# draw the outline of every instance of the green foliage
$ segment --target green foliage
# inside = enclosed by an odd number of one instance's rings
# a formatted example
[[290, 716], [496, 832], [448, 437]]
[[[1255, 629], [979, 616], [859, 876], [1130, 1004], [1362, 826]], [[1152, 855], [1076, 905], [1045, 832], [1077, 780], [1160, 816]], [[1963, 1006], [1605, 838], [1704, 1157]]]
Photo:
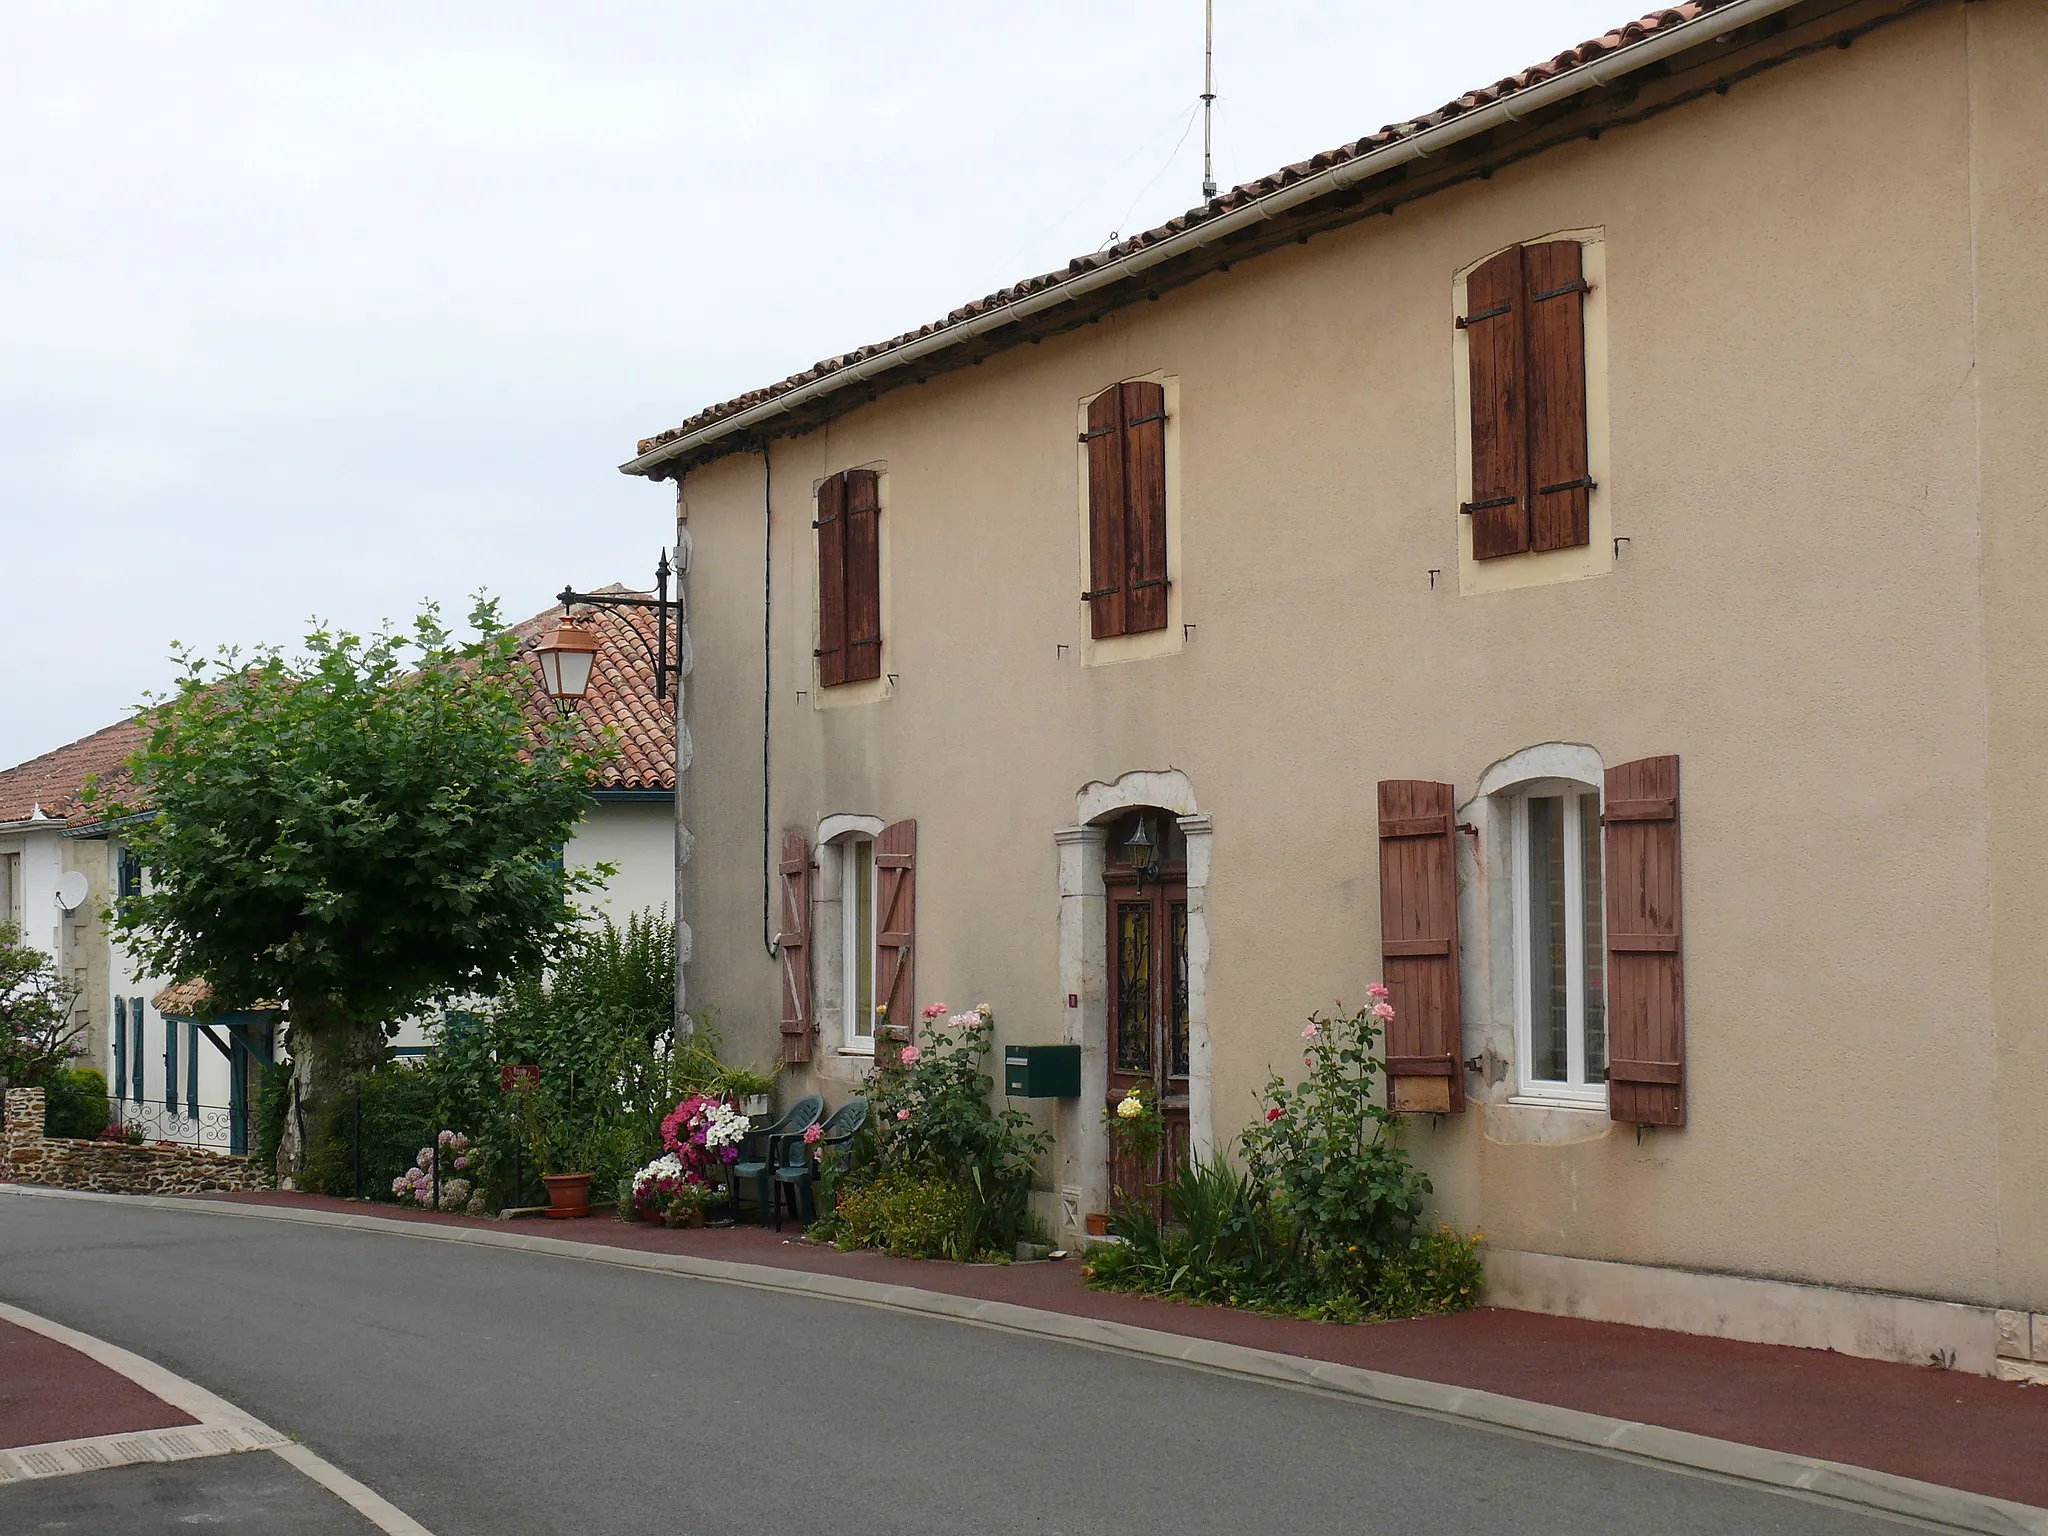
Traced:
[[942, 1177], [897, 1173], [849, 1179], [840, 1187], [833, 1231], [834, 1240], [841, 1249], [882, 1248], [894, 1256], [933, 1259], [955, 1259], [973, 1256], [976, 1251], [965, 1244], [972, 1221], [969, 1193], [958, 1183]]
[[965, 1205], [949, 1256], [1009, 1255], [1016, 1242], [1037, 1233], [1029, 1212], [1029, 1194], [1036, 1163], [1050, 1141], [1023, 1112], [991, 1107], [993, 1081], [984, 1064], [993, 1047], [993, 1016], [986, 1006], [945, 1022], [930, 1020], [916, 1048], [903, 1051], [901, 1060], [880, 1062], [865, 1086], [876, 1136], [876, 1163], [888, 1183], [899, 1185], [938, 1180], [957, 1193]]
[[[301, 1187], [311, 1192], [346, 1197], [388, 1197], [391, 1182], [412, 1166], [419, 1148], [432, 1143], [442, 1126], [432, 1078], [413, 1065], [394, 1063], [356, 1078], [346, 1091], [330, 1096], [309, 1126], [309, 1145], [298, 1176]], [[360, 1191], [357, 1185], [357, 1102], [360, 1106]]]
[[1476, 1304], [1483, 1278], [1477, 1237], [1441, 1225], [1424, 1231], [1420, 1217], [1431, 1186], [1400, 1145], [1398, 1119], [1378, 1103], [1373, 1088], [1380, 1069], [1371, 1052], [1392, 1012], [1377, 984], [1366, 1007], [1343, 1017], [1312, 1016], [1303, 1032], [1306, 1077], [1292, 1088], [1276, 1075], [1266, 1089], [1264, 1117], [1241, 1135], [1249, 1166], [1240, 1173], [1220, 1161], [1185, 1163], [1164, 1190], [1170, 1219], [1161, 1225], [1146, 1206], [1125, 1206], [1111, 1220], [1113, 1243], [1091, 1248], [1084, 1274], [1092, 1285], [1347, 1323], [1462, 1309]]
[[1392, 1009], [1378, 1000], [1347, 1016], [1312, 1015], [1303, 1033], [1306, 1077], [1292, 1088], [1276, 1075], [1265, 1090], [1266, 1116], [1246, 1130], [1242, 1139], [1254, 1179], [1268, 1192], [1279, 1218], [1292, 1229], [1301, 1257], [1333, 1284], [1349, 1287], [1378, 1261], [1403, 1250], [1416, 1230], [1431, 1184], [1413, 1165], [1399, 1143], [1400, 1119], [1380, 1102], [1375, 1086], [1381, 1070], [1371, 1052]]
[[[18, 1087], [48, 1086], [63, 1075], [82, 1048], [83, 1020], [77, 1014], [78, 987], [63, 976], [55, 961], [36, 947], [25, 942], [15, 928], [0, 921], [0, 1085]], [[87, 1135], [96, 1134], [106, 1123], [104, 1119]]]
[[252, 1155], [261, 1166], [274, 1172], [278, 1149], [284, 1133], [286, 1116], [289, 1112], [291, 1069], [288, 1063], [258, 1064], [254, 1099], [255, 1139]]
[[94, 1068], [71, 1068], [45, 1080], [46, 1098], [45, 1134], [50, 1137], [89, 1139], [97, 1137], [110, 1123], [112, 1116], [106, 1077]]
[[[596, 757], [580, 749], [567, 722], [535, 730], [520, 708], [531, 674], [491, 603], [479, 600], [469, 617], [477, 638], [459, 643], [428, 604], [405, 636], [315, 629], [296, 660], [274, 649], [207, 659], [179, 649], [177, 691], [150, 709], [146, 742], [131, 764], [142, 805], [154, 811], [127, 831], [133, 850], [153, 873], [148, 889], [112, 910], [112, 932], [147, 971], [208, 981], [214, 1008], [237, 1009], [274, 997], [291, 1002], [296, 1049], [330, 1024], [364, 1028], [413, 1014], [432, 1000], [495, 989], [504, 977], [538, 966], [577, 914], [570, 898], [596, 881], [555, 859], [582, 814]], [[121, 816], [135, 807], [96, 803], [101, 815]]]

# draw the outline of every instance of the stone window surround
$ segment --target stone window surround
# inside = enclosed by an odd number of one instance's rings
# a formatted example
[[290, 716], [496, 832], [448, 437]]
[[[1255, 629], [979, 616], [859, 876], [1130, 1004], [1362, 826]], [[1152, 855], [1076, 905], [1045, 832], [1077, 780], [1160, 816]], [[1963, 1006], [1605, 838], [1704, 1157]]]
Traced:
[[1603, 788], [1605, 763], [1597, 749], [1585, 744], [1550, 742], [1527, 747], [1493, 763], [1482, 772], [1473, 794], [1457, 808], [1458, 823], [1475, 828], [1477, 836], [1459, 835], [1457, 852], [1461, 982], [1464, 1005], [1464, 1050], [1484, 1064], [1475, 1090], [1486, 1138], [1495, 1142], [1562, 1144], [1603, 1138], [1615, 1130], [1605, 1104], [1551, 1102], [1519, 1089], [1520, 1033], [1512, 837], [1514, 800], [1530, 786], [1546, 781], [1569, 781]]
[[1107, 898], [1103, 873], [1109, 824], [1128, 810], [1149, 806], [1173, 814], [1186, 839], [1189, 988], [1189, 1134], [1191, 1155], [1207, 1160], [1215, 1154], [1210, 1041], [1205, 980], [1211, 945], [1205, 909], [1211, 861], [1212, 817], [1199, 811], [1188, 777], [1178, 769], [1129, 771], [1112, 782], [1091, 782], [1076, 796], [1076, 824], [1056, 831], [1059, 906], [1058, 949], [1062, 1003], [1072, 996], [1078, 1006], [1063, 1008], [1062, 1042], [1081, 1046], [1081, 1094], [1077, 1101], [1061, 1101], [1057, 1111], [1061, 1240], [1070, 1244], [1080, 1239], [1086, 1212], [1107, 1210], [1107, 1144], [1101, 1114], [1108, 1087], [1108, 1003]]
[[882, 817], [855, 813], [835, 813], [820, 819], [815, 840], [817, 875], [812, 887], [811, 955], [813, 1012], [823, 1052], [819, 1067], [825, 1075], [839, 1076], [834, 1064], [859, 1076], [873, 1056], [872, 1044], [849, 1040], [846, 1025], [844, 874], [844, 848], [849, 837], [877, 838], [886, 825]]

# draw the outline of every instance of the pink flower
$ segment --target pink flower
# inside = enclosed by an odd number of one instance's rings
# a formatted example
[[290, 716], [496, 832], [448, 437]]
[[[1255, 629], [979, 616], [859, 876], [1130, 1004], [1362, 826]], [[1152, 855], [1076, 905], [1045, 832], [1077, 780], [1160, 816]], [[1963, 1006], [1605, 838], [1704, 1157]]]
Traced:
[[1375, 1004], [1372, 1011], [1377, 1018], [1383, 1021], [1393, 1020], [1396, 1011], [1389, 1004], [1383, 1001]]
[[898, 1109], [896, 1117], [899, 1122], [907, 1122], [911, 1117], [909, 1109]]
[[1277, 1105], [1269, 1109], [1266, 1118], [1269, 1124], [1276, 1121], [1282, 1117], [1284, 1113], [1283, 1108]]
[[1309, 1041], [1314, 1041], [1319, 1039], [1321, 1032], [1319, 1024], [1312, 1020], [1304, 1028], [1302, 1032], [1302, 1039]]
[[803, 1133], [803, 1139], [806, 1145], [814, 1145], [823, 1138], [823, 1127], [814, 1124], [806, 1129]]
[[900, 1059], [905, 1065], [913, 1064], [921, 1058], [921, 1050], [914, 1045], [907, 1045], [900, 1051]]
[[1377, 1000], [1384, 1000], [1390, 995], [1389, 990], [1384, 984], [1375, 982], [1369, 985], [1366, 990], [1369, 996]]
[[929, 1021], [944, 1016], [948, 1013], [948, 1005], [941, 1002], [935, 1002], [926, 1006], [922, 1011], [922, 1017]]

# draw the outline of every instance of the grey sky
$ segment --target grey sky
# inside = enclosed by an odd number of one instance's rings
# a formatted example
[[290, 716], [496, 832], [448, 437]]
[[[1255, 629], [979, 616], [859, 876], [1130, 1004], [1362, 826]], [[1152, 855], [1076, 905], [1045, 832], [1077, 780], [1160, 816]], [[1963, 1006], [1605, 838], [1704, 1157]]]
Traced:
[[[902, 329], [1199, 201], [1200, 0], [759, 6], [598, 3], [31, 3], [0, 4], [0, 558], [15, 656], [0, 694], [0, 767], [107, 725], [168, 677], [167, 644], [291, 642], [314, 614], [360, 628], [487, 587], [514, 619], [538, 610], [563, 583], [644, 582], [669, 533], [670, 493], [615, 473], [635, 441], [712, 402]], [[1227, 186], [1408, 116], [1637, 15], [1625, 0], [1217, 0], [1217, 178]]]

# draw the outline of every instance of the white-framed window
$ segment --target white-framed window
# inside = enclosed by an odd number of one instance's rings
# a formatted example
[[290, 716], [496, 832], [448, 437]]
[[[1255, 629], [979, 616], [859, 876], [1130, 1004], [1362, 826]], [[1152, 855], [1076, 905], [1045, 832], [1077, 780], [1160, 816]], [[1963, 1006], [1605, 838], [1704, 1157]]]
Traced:
[[875, 1043], [876, 905], [875, 841], [866, 835], [849, 835], [838, 842], [841, 886], [843, 1041], [846, 1050], [872, 1052]]
[[1600, 791], [1593, 785], [1572, 780], [1542, 780], [1519, 789], [1512, 802], [1512, 895], [1518, 1042], [1518, 1099], [1596, 1107], [1606, 1102], [1606, 1011], [1603, 859]]

